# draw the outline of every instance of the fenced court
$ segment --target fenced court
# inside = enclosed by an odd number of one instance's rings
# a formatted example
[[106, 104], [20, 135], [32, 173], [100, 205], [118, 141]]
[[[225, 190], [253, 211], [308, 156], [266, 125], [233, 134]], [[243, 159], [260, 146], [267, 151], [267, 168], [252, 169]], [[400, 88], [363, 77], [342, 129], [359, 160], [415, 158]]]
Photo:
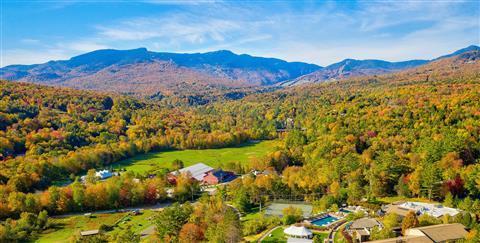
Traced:
[[312, 212], [312, 207], [310, 204], [303, 202], [293, 202], [284, 201], [280, 202], [273, 202], [269, 205], [267, 207], [265, 211], [266, 216], [267, 215], [283, 217], [283, 209], [288, 207], [291, 206], [296, 208], [300, 208], [302, 210], [304, 218], [307, 218], [311, 216]]

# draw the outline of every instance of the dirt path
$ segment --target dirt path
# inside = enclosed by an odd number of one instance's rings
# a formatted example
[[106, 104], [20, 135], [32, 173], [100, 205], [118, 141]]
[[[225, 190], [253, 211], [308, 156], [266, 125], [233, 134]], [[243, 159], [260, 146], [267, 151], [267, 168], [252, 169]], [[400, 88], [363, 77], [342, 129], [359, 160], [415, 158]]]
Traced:
[[155, 225], [151, 225], [140, 233], [141, 238], [145, 238], [155, 233]]

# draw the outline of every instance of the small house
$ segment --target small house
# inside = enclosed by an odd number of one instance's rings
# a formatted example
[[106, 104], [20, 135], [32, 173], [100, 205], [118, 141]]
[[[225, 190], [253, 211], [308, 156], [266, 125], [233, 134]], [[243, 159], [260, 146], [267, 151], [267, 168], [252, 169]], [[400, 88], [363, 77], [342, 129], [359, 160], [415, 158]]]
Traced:
[[113, 173], [108, 170], [100, 170], [102, 171], [97, 171], [96, 173], [96, 177], [97, 177], [101, 180], [109, 178], [113, 176]]
[[367, 241], [370, 237], [371, 231], [374, 227], [378, 227], [379, 229], [383, 229], [383, 225], [377, 220], [372, 218], [363, 218], [353, 221], [348, 230], [351, 236], [356, 236], [356, 237], [359, 242], [363, 242]]

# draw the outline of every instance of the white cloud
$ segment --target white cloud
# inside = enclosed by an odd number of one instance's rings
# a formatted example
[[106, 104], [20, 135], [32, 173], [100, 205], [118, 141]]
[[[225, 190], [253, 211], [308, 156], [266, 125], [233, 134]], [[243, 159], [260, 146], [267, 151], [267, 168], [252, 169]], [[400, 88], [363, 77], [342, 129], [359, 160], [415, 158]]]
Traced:
[[62, 50], [56, 50], [52, 49], [48, 50], [44, 50], [40, 49], [36, 50], [13, 49], [11, 50], [7, 50], [2, 53], [0, 60], [0, 68], [8, 65], [17, 64], [32, 64], [43, 63], [52, 60], [60, 60], [69, 58], [69, 53]]
[[33, 48], [17, 49], [3, 50], [0, 60], [0, 67], [15, 64], [35, 64], [47, 62], [51, 60], [61, 60], [68, 59], [75, 55], [96, 50], [109, 48], [108, 45], [98, 43], [97, 41], [85, 39], [72, 42], [60, 42], [52, 44], [47, 44], [43, 43], [38, 40], [28, 39], [23, 39], [22, 43], [42, 47], [40, 48]]
[[219, 18], [207, 18], [194, 16], [186, 14], [180, 14], [176, 15], [172, 15], [156, 18], [139, 18], [123, 22], [114, 26], [96, 26], [99, 31], [99, 35], [112, 41], [134, 41], [147, 40], [157, 38], [163, 38], [167, 40], [175, 40], [176, 42], [203, 43], [210, 40], [220, 42], [225, 40], [228, 33], [235, 31], [240, 31], [242, 27], [238, 22]]
[[24, 38], [25, 39], [21, 39], [20, 42], [24, 44], [37, 44], [41, 42], [38, 39]]
[[[226, 49], [239, 53], [282, 58], [291, 61], [303, 61], [326, 65], [348, 58], [365, 59], [381, 59], [397, 61], [419, 58], [424, 59], [439, 56], [471, 44], [479, 44], [480, 40], [479, 10], [471, 9], [470, 13], [464, 13], [465, 6], [458, 2], [447, 1], [429, 2], [419, 1], [361, 2], [355, 7], [345, 7], [343, 2], [328, 2], [319, 6], [306, 4], [302, 7], [288, 2], [275, 2], [270, 4], [222, 2], [213, 4], [208, 1], [173, 2], [169, 1], [149, 1], [150, 3], [168, 5], [180, 5], [169, 11], [162, 11], [161, 15], [141, 16], [104, 23], [99, 23], [93, 28], [94, 32], [86, 36], [80, 36], [74, 40], [55, 42], [45, 47], [45, 55], [40, 55], [37, 49], [33, 48], [32, 61], [28, 61], [28, 54], [16, 50], [20, 58], [16, 58], [10, 50], [9, 63], [33, 63], [40, 59], [45, 60], [67, 57], [98, 49], [109, 48], [125, 49], [143, 46], [153, 50], [179, 52], [199, 52]], [[42, 44], [26, 39], [21, 43], [35, 45]]]
[[80, 42], [75, 42], [64, 44], [59, 44], [59, 46], [63, 46], [67, 49], [72, 51], [87, 52], [88, 52], [100, 49], [104, 49], [108, 48], [108, 45], [100, 44], [94, 42], [82, 41], [78, 41]]

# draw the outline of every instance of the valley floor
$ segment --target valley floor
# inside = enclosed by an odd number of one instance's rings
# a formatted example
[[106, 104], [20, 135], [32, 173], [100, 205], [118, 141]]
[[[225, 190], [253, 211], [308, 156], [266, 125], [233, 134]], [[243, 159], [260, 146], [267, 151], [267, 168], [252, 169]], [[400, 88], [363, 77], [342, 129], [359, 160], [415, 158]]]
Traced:
[[226, 163], [231, 162], [238, 162], [242, 164], [248, 163], [253, 159], [260, 159], [270, 152], [274, 151], [275, 147], [279, 146], [280, 142], [277, 140], [268, 140], [264, 141], [253, 141], [236, 147], [213, 149], [195, 150], [191, 149], [185, 150], [160, 152], [156, 152], [144, 154], [117, 163], [112, 167], [115, 169], [123, 169], [142, 174], [162, 168], [169, 168], [173, 160], [178, 159], [184, 162], [185, 167], [198, 163], [204, 163], [214, 168], [221, 167]]

